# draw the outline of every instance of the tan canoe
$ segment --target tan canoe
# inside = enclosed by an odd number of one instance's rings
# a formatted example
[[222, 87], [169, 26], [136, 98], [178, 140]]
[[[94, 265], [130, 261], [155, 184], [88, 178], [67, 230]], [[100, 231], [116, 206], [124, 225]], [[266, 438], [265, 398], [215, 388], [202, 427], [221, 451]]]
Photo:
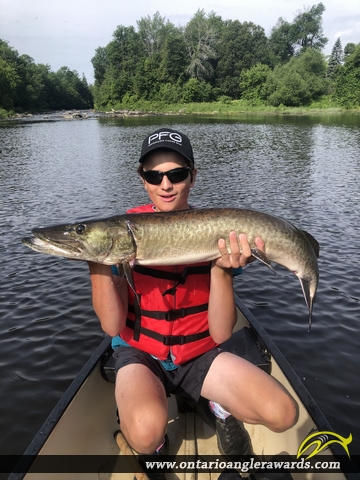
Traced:
[[[114, 384], [103, 377], [112, 375], [111, 366], [103, 368], [109, 358], [110, 340], [108, 336], [92, 356], [57, 405], [25, 453], [23, 472], [10, 474], [9, 480], [133, 480], [135, 473], [141, 474], [136, 456], [131, 457], [132, 451], [122, 436], [114, 437], [114, 432], [118, 430], [114, 397]], [[294, 427], [283, 433], [275, 433], [262, 426], [245, 425], [251, 437], [254, 450], [258, 458], [290, 458], [295, 461], [300, 445], [310, 433], [318, 431], [332, 431], [330, 426], [294, 371], [269, 337], [240, 299], [236, 297], [238, 312], [237, 330], [242, 330], [249, 356], [255, 354], [259, 363], [264, 362], [263, 369], [271, 365], [271, 374], [281, 382], [298, 401], [300, 408], [300, 419]], [[168, 434], [170, 441], [170, 454], [182, 460], [195, 458], [223, 460], [218, 450], [215, 432], [192, 411], [180, 413], [175, 398], [170, 397]], [[329, 463], [341, 460], [341, 471], [333, 473], [308, 469], [291, 473], [293, 480], [339, 480], [360, 478], [354, 466], [341, 445], [334, 444], [332, 449], [321, 452], [321, 460]], [[217, 480], [221, 470], [187, 470], [176, 467], [174, 471], [164, 474], [168, 480]], [[69, 469], [69, 473], [41, 473], [49, 464], [54, 472], [59, 458], [63, 472]], [[77, 473], [79, 463], [83, 462], [84, 470], [92, 470], [92, 461], [96, 462], [92, 472]], [[34, 473], [26, 470], [34, 458]], [[114, 458], [120, 462], [113, 466]], [[137, 474], [139, 480], [147, 478]], [[83, 460], [83, 455], [90, 456]], [[68, 461], [69, 467], [64, 466]]]

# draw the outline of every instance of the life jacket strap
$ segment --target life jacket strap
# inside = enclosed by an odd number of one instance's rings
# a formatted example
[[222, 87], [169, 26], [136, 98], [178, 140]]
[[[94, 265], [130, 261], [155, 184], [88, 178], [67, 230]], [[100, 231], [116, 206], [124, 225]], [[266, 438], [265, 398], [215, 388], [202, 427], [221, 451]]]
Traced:
[[[182, 345], [196, 341], [210, 336], [209, 330], [204, 331], [199, 333], [188, 335], [163, 335], [146, 328], [140, 326], [140, 333], [149, 337], [157, 340], [167, 346]], [[129, 328], [134, 329], [135, 325], [133, 321], [127, 319], [126, 324]]]
[[[164, 320], [168, 322], [174, 321], [187, 316], [207, 311], [208, 309], [208, 303], [199, 305], [185, 308], [176, 309], [167, 311], [162, 311], [148, 310], [142, 309], [141, 312], [142, 316], [159, 320]], [[130, 304], [128, 307], [128, 311], [136, 315], [136, 308]]]
[[172, 288], [166, 290], [161, 294], [164, 296], [169, 294], [174, 295], [178, 286], [185, 284], [186, 280], [189, 275], [196, 274], [205, 274], [210, 273], [211, 263], [206, 264], [208, 265], [198, 266], [186, 267], [182, 273], [173, 272], [169, 272], [155, 269], [149, 267], [138, 265], [134, 265], [134, 271], [143, 275], [147, 275], [156, 278], [163, 279], [172, 280], [176, 282]]

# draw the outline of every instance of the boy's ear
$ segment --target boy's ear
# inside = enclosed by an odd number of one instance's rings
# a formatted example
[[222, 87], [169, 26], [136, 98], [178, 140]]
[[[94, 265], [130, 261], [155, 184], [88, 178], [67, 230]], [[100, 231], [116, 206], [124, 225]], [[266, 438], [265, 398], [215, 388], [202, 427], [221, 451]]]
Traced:
[[191, 178], [192, 176], [190, 188], [192, 188], [194, 186], [196, 178], [197, 173], [197, 169], [195, 168], [194, 168], [191, 173]]

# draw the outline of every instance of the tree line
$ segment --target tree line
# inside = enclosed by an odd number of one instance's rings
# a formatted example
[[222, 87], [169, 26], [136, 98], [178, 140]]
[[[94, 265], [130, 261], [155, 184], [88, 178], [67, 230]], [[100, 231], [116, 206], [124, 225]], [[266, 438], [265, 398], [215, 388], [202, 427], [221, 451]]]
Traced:
[[0, 39], [0, 110], [21, 112], [28, 111], [38, 112], [36, 111], [93, 108], [93, 99], [91, 90], [84, 76], [80, 78], [78, 72], [70, 70], [67, 66], [60, 68], [57, 72], [53, 72], [49, 65], [36, 64], [32, 58], [25, 54], [21, 55], [4, 40]]
[[305, 106], [317, 102], [320, 106], [332, 104], [352, 108], [360, 106], [360, 44], [348, 43], [343, 50], [340, 38], [336, 41], [328, 59], [322, 52], [328, 41], [323, 32], [322, 18], [325, 8], [321, 2], [297, 13], [291, 23], [280, 17], [268, 36], [262, 27], [251, 22], [241, 22], [237, 20], [224, 20], [213, 12], [208, 13], [199, 9], [185, 26], [176, 26], [156, 12], [152, 17], [148, 16], [137, 21], [137, 27], [118, 26], [110, 43], [104, 47], [97, 47], [92, 61], [95, 81], [94, 85], [89, 85], [84, 77], [64, 66], [54, 73], [49, 65], [37, 64], [27, 55], [21, 55], [0, 38], [0, 109], [20, 111], [35, 111], [86, 108], [108, 109], [112, 107], [139, 108], [144, 101], [161, 105], [181, 103], [221, 101], [228, 104], [233, 100], [240, 100], [250, 106]]
[[267, 37], [263, 28], [251, 22], [241, 22], [237, 20], [224, 20], [213, 12], [206, 14], [204, 10], [198, 10], [185, 27], [177, 27], [157, 13], [152, 17], [148, 16], [137, 21], [137, 28], [118, 26], [110, 43], [104, 47], [98, 47], [92, 60], [94, 70], [95, 84], [93, 89], [95, 106], [101, 108], [118, 105], [126, 106], [139, 105], [142, 100], [165, 103], [227, 101], [241, 99], [251, 105], [296, 106], [307, 105], [327, 95], [337, 104], [349, 107], [360, 105], [359, 69], [360, 45], [346, 44], [344, 51], [338, 38], [329, 59], [321, 52], [329, 40], [323, 35], [322, 16], [326, 8], [320, 3], [297, 13], [292, 23], [280, 18]]

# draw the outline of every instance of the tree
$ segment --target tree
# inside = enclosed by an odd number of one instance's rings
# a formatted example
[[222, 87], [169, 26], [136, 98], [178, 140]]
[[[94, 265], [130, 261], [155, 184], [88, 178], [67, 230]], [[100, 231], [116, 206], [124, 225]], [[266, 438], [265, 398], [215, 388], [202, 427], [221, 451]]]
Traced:
[[342, 64], [343, 58], [344, 56], [342, 47], [341, 42], [339, 37], [336, 41], [334, 45], [329, 59], [328, 64], [327, 76], [332, 79], [335, 76], [336, 72], [338, 66]]
[[152, 57], [155, 54], [159, 53], [161, 48], [165, 41], [167, 36], [175, 27], [169, 21], [165, 22], [165, 17], [161, 17], [159, 12], [157, 10], [152, 19], [148, 14], [148, 16], [137, 21], [138, 31], [140, 37], [143, 44], [144, 51], [148, 57]]
[[326, 63], [322, 54], [316, 50], [312, 49], [308, 49], [298, 57], [294, 57], [286, 64], [276, 66], [273, 72], [269, 74], [263, 91], [270, 105], [277, 106], [281, 105], [290, 106], [295, 106], [306, 105], [315, 100], [327, 91], [327, 83], [325, 78], [326, 72]]
[[186, 103], [195, 102], [204, 102], [213, 100], [212, 95], [212, 89], [210, 84], [204, 81], [200, 81], [192, 77], [184, 86], [182, 90], [182, 101]]
[[325, 10], [325, 6], [320, 1], [320, 3], [304, 10], [296, 15], [292, 23], [286, 21], [280, 17], [275, 27], [272, 29], [269, 42], [275, 56], [280, 63], [284, 63], [295, 55], [300, 55], [305, 49], [310, 48], [321, 50], [327, 43], [328, 39], [323, 36], [322, 21], [322, 16]]
[[187, 68], [187, 73], [190, 77], [198, 79], [199, 81], [211, 78], [213, 70], [210, 60], [216, 58], [216, 49], [215, 49], [217, 38], [216, 31], [212, 23], [206, 15], [204, 10], [199, 9], [194, 16], [186, 26], [184, 32], [184, 38], [190, 62]]
[[327, 38], [323, 36], [322, 21], [322, 16], [325, 10], [325, 6], [320, 1], [320, 3], [304, 10], [303, 12], [299, 12], [295, 18], [293, 24], [294, 34], [296, 39], [295, 44], [296, 52], [299, 54], [308, 48], [312, 48], [320, 50], [327, 44], [328, 40]]
[[177, 83], [178, 81], [183, 82], [186, 76], [186, 71], [188, 64], [188, 57], [186, 49], [185, 39], [181, 33], [177, 31], [170, 34], [166, 39], [162, 51], [160, 70], [161, 81], [167, 83]]
[[285, 63], [291, 59], [294, 55], [295, 51], [293, 25], [280, 17], [277, 22], [276, 26], [271, 30], [271, 34], [269, 40], [269, 45], [275, 56], [275, 57], [279, 63]]
[[237, 20], [227, 22], [223, 29], [221, 38], [218, 45], [218, 61], [216, 71], [216, 85], [221, 89], [221, 93], [235, 99], [240, 97], [240, 88], [239, 83], [240, 75], [243, 70], [249, 69], [258, 63], [266, 64], [270, 63], [270, 55], [268, 41], [263, 28], [250, 22], [241, 23]]
[[17, 70], [17, 66], [18, 52], [10, 47], [6, 41], [0, 39], [0, 107], [7, 110], [10, 110], [14, 108], [14, 101], [18, 85], [20, 84], [21, 80]]
[[360, 44], [355, 47], [355, 48], [352, 54], [345, 58], [345, 62], [343, 66], [339, 67], [336, 78], [335, 91], [335, 98], [339, 104], [347, 108], [354, 108], [360, 106]]
[[134, 83], [139, 65], [144, 61], [145, 56], [140, 37], [133, 27], [118, 26], [113, 35], [113, 40], [104, 48], [98, 48], [95, 55], [92, 60], [95, 72], [94, 100], [97, 107], [105, 107], [110, 104], [115, 104], [121, 102], [122, 97], [127, 93], [134, 94]]
[[11, 110], [14, 106], [14, 99], [18, 84], [20, 83], [20, 78], [18, 74], [15, 67], [4, 60], [0, 57], [0, 107], [7, 110]]
[[355, 51], [356, 45], [355, 43], [349, 42], [351, 43], [347, 43], [344, 49], [344, 58], [346, 58], [350, 55]]
[[261, 104], [265, 100], [264, 87], [271, 70], [269, 66], [260, 63], [247, 70], [243, 70], [240, 76], [240, 86], [242, 99], [246, 100], [252, 105], [257, 105]]
[[91, 60], [92, 65], [93, 63], [94, 75], [95, 81], [99, 84], [100, 84], [104, 81], [105, 74], [107, 67], [107, 49], [103, 47], [99, 47], [95, 50], [95, 54], [94, 56]]
[[92, 99], [90, 91], [87, 84], [86, 79], [80, 79], [78, 72], [74, 70], [71, 70], [65, 66], [59, 69], [56, 73], [51, 72], [50, 77], [52, 81], [49, 103], [51, 108], [56, 110], [63, 109], [71, 109], [92, 108]]

